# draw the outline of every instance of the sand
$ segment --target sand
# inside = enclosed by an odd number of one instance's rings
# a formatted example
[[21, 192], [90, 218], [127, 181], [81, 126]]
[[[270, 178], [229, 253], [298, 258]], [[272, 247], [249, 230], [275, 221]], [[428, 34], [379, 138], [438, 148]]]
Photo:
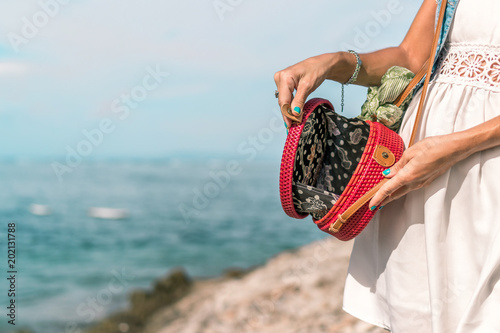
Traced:
[[342, 311], [342, 296], [352, 242], [342, 242], [332, 238], [327, 238], [292, 251], [286, 251], [272, 258], [265, 264], [248, 271], [234, 269], [220, 277], [209, 279], [191, 280], [182, 269], [173, 270], [165, 277], [155, 282], [152, 290], [137, 290], [131, 293], [129, 308], [114, 314], [86, 329], [85, 333], [251, 333], [318, 333], [322, 332], [341, 333], [387, 333], [382, 329], [360, 321]]

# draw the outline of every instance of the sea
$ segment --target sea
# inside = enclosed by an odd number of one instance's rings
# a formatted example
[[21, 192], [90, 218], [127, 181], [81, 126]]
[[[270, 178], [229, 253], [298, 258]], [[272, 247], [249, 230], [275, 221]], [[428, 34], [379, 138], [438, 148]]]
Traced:
[[[179, 158], [160, 160], [132, 160], [90, 161], [64, 169], [54, 169], [53, 161], [1, 161], [0, 167], [0, 270], [3, 277], [0, 282], [0, 332], [28, 329], [36, 333], [68, 333], [73, 332], [126, 307], [129, 293], [138, 289], [149, 290], [156, 279], [166, 276], [172, 269], [182, 267], [192, 278], [216, 277], [229, 268], [248, 268], [262, 264], [273, 255], [326, 237], [310, 219], [298, 220], [287, 217], [281, 208], [278, 189], [279, 160], [245, 162], [228, 159], [199, 159]], [[8, 227], [15, 224], [15, 266], [8, 268]], [[115, 208], [120, 214], [103, 219], [92, 213], [94, 207]], [[15, 326], [8, 323], [11, 300], [15, 301]], [[7, 271], [15, 271], [14, 298], [8, 295], [12, 285]]]

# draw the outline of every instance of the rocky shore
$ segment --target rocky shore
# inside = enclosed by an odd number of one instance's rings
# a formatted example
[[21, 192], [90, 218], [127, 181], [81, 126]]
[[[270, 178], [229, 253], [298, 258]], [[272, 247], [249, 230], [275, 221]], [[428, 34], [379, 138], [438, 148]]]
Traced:
[[224, 333], [253, 332], [266, 333], [287, 332], [302, 333], [331, 332], [340, 333], [387, 332], [382, 329], [359, 321], [346, 313], [341, 309], [344, 284], [352, 242], [346, 243], [332, 238], [316, 242], [293, 251], [284, 252], [271, 259], [264, 265], [248, 271], [230, 270], [223, 276], [217, 278], [193, 281], [181, 270], [174, 271], [156, 283], [152, 291], [135, 291], [130, 296], [130, 307], [87, 329], [85, 333]]

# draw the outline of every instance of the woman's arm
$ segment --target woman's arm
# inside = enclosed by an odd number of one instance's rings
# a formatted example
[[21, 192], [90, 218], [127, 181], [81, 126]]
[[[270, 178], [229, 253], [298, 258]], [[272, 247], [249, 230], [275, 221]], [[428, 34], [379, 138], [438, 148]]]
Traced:
[[[417, 73], [429, 56], [432, 41], [436, 8], [435, 0], [424, 0], [422, 5], [402, 43], [398, 46], [360, 55], [363, 64], [355, 84], [366, 86], [379, 85], [382, 75], [392, 66], [403, 66]], [[348, 52], [337, 52], [325, 54], [310, 58], [276, 73], [274, 77], [279, 93], [279, 103], [280, 107], [286, 104], [290, 105], [293, 111], [297, 106], [301, 111], [308, 96], [326, 79], [337, 81], [343, 83], [348, 81], [353, 72], [356, 65], [356, 58]], [[290, 118], [284, 118], [287, 127], [291, 126]], [[296, 90], [295, 98], [292, 94]]]
[[406, 150], [400, 160], [390, 168], [390, 172], [386, 177], [391, 179], [379, 189], [370, 202], [370, 207], [382, 206], [406, 194], [411, 191], [426, 186], [456, 163], [477, 152], [500, 145], [500, 115], [494, 118], [470, 129], [445, 135], [425, 138]]
[[[360, 55], [363, 65], [356, 83], [365, 86], [370, 86], [379, 85], [381, 78], [390, 67], [395, 66], [399, 66], [407, 68], [416, 73], [421, 69], [427, 59], [429, 58], [434, 32], [435, 15], [437, 7], [435, 0], [425, 0], [419, 10], [410, 28], [401, 44], [397, 47], [389, 48], [374, 52]], [[351, 62], [350, 67], [352, 71], [347, 71], [347, 78], [341, 77], [346, 80], [338, 82], [345, 82], [349, 79], [356, 64], [355, 60], [351, 54], [348, 54]]]

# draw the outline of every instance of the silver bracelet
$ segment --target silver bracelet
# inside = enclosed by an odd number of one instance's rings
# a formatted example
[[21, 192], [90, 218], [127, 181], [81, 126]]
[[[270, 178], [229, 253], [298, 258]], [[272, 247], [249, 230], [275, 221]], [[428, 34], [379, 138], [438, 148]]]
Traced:
[[355, 82], [356, 80], [362, 65], [362, 62], [357, 52], [353, 50], [348, 50], [349, 53], [353, 54], [356, 58], [356, 67], [354, 71], [354, 72], [350, 78], [344, 85], [348, 85]]
[[354, 72], [350, 78], [347, 82], [342, 84], [341, 91], [341, 112], [343, 112], [344, 102], [344, 86], [347, 85], [354, 83], [356, 80], [362, 65], [362, 62], [357, 52], [353, 50], [348, 50], [349, 53], [353, 54], [356, 58], [356, 66]]

